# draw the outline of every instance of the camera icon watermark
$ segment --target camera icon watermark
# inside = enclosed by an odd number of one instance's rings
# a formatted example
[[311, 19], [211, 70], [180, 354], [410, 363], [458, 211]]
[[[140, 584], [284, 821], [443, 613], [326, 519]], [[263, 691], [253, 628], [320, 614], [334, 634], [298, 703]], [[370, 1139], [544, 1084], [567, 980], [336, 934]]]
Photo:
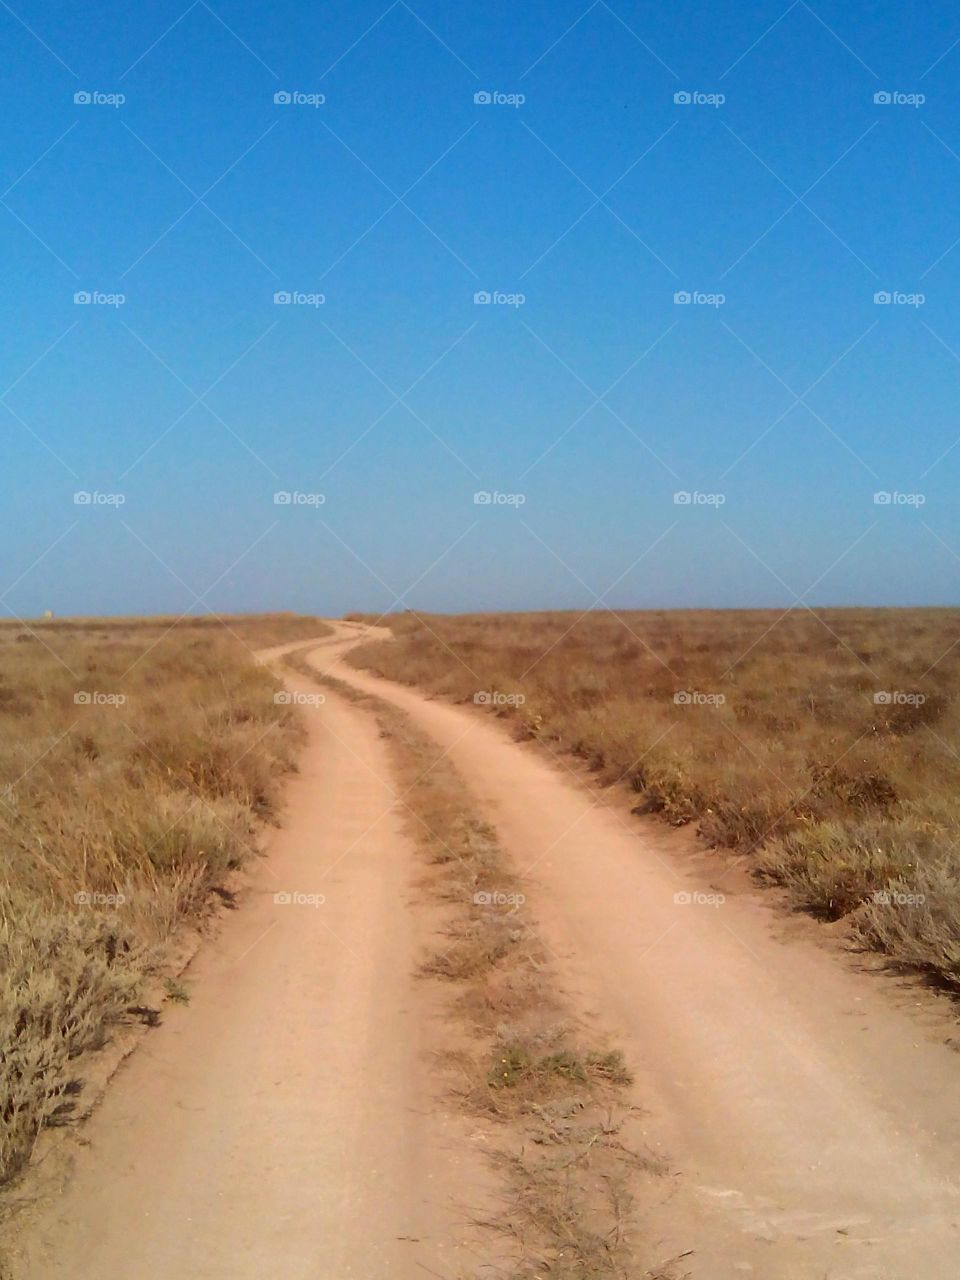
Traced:
[[908, 493], [897, 491], [878, 491], [873, 494], [873, 501], [874, 505], [893, 506], [906, 506], [918, 508], [926, 504], [926, 495], [922, 493]]
[[925, 104], [927, 96], [922, 93], [904, 93], [900, 91], [878, 91], [873, 94], [873, 101], [875, 105], [903, 105], [917, 108]]
[[881, 690], [874, 693], [873, 700], [875, 705], [884, 706], [922, 706], [926, 701], [926, 695], [919, 692], [896, 690]]
[[475, 505], [506, 506], [520, 507], [526, 503], [526, 495], [522, 493], [508, 493], [497, 491], [479, 491], [473, 494], [473, 501]]
[[273, 504], [280, 506], [307, 507], [318, 508], [326, 503], [326, 495], [322, 493], [312, 493], [297, 491], [276, 491], [273, 496]]
[[894, 306], [906, 306], [918, 308], [926, 304], [926, 295], [921, 292], [909, 292], [881, 290], [873, 293], [873, 301], [875, 305]]
[[76, 91], [73, 96], [74, 105], [95, 105], [110, 106], [116, 109], [125, 104], [126, 96], [122, 93], [107, 93], [96, 91]]
[[74, 692], [73, 699], [74, 704], [80, 706], [104, 706], [119, 707], [124, 705], [127, 701], [127, 696], [122, 693], [111, 693], [96, 691], [81, 691]]
[[906, 906], [911, 907], [922, 906], [926, 900], [926, 894], [886, 889], [874, 891], [872, 895], [872, 903], [879, 905]]
[[505, 892], [497, 890], [478, 891], [473, 894], [473, 904], [479, 906], [498, 906], [515, 908], [523, 905], [526, 901], [526, 895], [519, 892]]
[[727, 702], [724, 693], [712, 692], [704, 692], [697, 690], [681, 690], [674, 693], [673, 700], [674, 704], [680, 706], [722, 706]]
[[726, 103], [726, 96], [722, 93], [707, 93], [700, 91], [678, 91], [673, 94], [673, 102], [677, 105], [686, 105], [706, 106], [718, 108]]
[[705, 506], [718, 508], [726, 504], [726, 495], [722, 493], [707, 493], [699, 491], [676, 491], [673, 496], [674, 505], [691, 506]]
[[75, 305], [93, 305], [110, 306], [117, 308], [124, 305], [127, 299], [124, 293], [111, 293], [100, 291], [79, 290], [74, 292], [73, 301]]
[[491, 691], [481, 690], [473, 694], [473, 701], [475, 705], [502, 706], [518, 707], [524, 705], [526, 698], [523, 693], [505, 693], [498, 691]]
[[527, 100], [525, 95], [521, 93], [504, 93], [498, 90], [492, 91], [478, 91], [474, 93], [473, 100], [475, 105], [502, 105], [517, 108], [521, 107]]
[[325, 695], [321, 693], [282, 690], [276, 692], [273, 696], [274, 705], [282, 705], [318, 707], [323, 706], [326, 700]]
[[480, 290], [473, 293], [473, 301], [475, 305], [509, 306], [517, 309], [526, 303], [526, 295], [520, 292], [508, 292], [497, 290], [492, 291]]
[[281, 290], [274, 292], [273, 297], [274, 305], [281, 305], [304, 306], [318, 308], [326, 303], [326, 295], [319, 292], [310, 292]]
[[122, 493], [108, 493], [97, 491], [76, 491], [73, 496], [74, 504], [80, 506], [102, 506], [118, 508], [126, 504], [126, 495]]
[[673, 301], [675, 305], [709, 306], [717, 309], [726, 303], [726, 295], [722, 293], [713, 293], [701, 291], [690, 291], [682, 290], [673, 292]]
[[325, 104], [327, 99], [324, 93], [307, 93], [295, 90], [293, 91], [278, 91], [273, 94], [273, 101], [275, 105], [309, 106], [315, 109]]

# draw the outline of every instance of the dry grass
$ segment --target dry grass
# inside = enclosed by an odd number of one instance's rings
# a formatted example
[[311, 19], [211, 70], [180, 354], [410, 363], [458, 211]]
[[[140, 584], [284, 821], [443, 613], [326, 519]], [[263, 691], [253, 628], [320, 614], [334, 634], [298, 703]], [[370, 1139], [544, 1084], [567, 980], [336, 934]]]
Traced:
[[[490, 1125], [492, 1158], [505, 1186], [501, 1212], [478, 1225], [503, 1238], [510, 1261], [486, 1264], [482, 1274], [512, 1280], [635, 1280], [651, 1275], [637, 1260], [640, 1250], [634, 1220], [634, 1199], [641, 1179], [658, 1179], [666, 1170], [661, 1160], [629, 1150], [622, 1136], [630, 1110], [629, 1071], [617, 1050], [586, 1050], [559, 994], [549, 960], [528, 914], [523, 882], [516, 878], [497, 842], [496, 831], [473, 812], [463, 782], [441, 748], [388, 703], [356, 694], [341, 682], [326, 677], [324, 682], [374, 710], [388, 743], [405, 810], [410, 814], [409, 832], [422, 851], [427, 868], [424, 886], [446, 908], [443, 935], [421, 964], [422, 977], [439, 982], [468, 1037], [468, 1047], [445, 1054], [451, 1092], [476, 1121]], [[317, 680], [317, 670], [295, 657], [288, 664]], [[660, 1271], [664, 1280], [677, 1273]]]
[[520, 732], [587, 759], [603, 783], [623, 782], [637, 792], [638, 808], [678, 825], [694, 821], [707, 841], [753, 854], [759, 874], [788, 887], [798, 904], [826, 919], [848, 918], [865, 941], [899, 961], [960, 988], [960, 791], [955, 787], [960, 750], [960, 613], [955, 610], [796, 610], [785, 615], [759, 611], [419, 616], [410, 612], [388, 618], [396, 640], [355, 649], [350, 660], [389, 678], [412, 683], [463, 702], [482, 694], [502, 695], [488, 707], [514, 720]]
[[266, 645], [323, 634], [325, 626], [313, 619], [276, 615], [261, 619], [95, 620], [0, 624], [0, 837], [4, 846], [0, 881], [0, 1180], [8, 1178], [26, 1162], [41, 1130], [72, 1118], [82, 1086], [81, 1056], [104, 1045], [118, 1024], [136, 1017], [154, 1021], [157, 1013], [138, 1004], [145, 979], [160, 973], [177, 928], [206, 909], [210, 895], [253, 849], [254, 822], [273, 817], [279, 775], [292, 767], [299, 729], [290, 707], [274, 702], [277, 681], [254, 663], [248, 644]]

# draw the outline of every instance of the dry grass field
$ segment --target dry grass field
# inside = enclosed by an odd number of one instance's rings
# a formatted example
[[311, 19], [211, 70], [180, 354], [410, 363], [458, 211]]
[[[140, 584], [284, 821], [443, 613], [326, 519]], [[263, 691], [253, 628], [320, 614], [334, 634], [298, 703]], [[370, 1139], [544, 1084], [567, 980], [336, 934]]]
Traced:
[[676, 824], [695, 823], [706, 841], [752, 855], [758, 875], [786, 886], [798, 905], [826, 919], [848, 918], [860, 938], [897, 961], [960, 988], [960, 791], [960, 611], [936, 609], [845, 611], [608, 612], [444, 616], [404, 613], [387, 618], [396, 639], [366, 644], [352, 653], [354, 664], [460, 701], [476, 701], [515, 721], [520, 732], [588, 760], [603, 783], [623, 782], [638, 794], [638, 808]]
[[30, 624], [0, 623], [0, 836], [4, 850], [0, 879], [0, 1180], [12, 1175], [28, 1157], [39, 1131], [69, 1118], [83, 1084], [77, 1065], [81, 1055], [104, 1044], [118, 1023], [154, 1014], [138, 1003], [144, 981], [161, 973], [177, 927], [206, 910], [211, 894], [251, 851], [256, 821], [273, 817], [279, 776], [292, 767], [299, 732], [295, 712], [274, 696], [279, 683], [253, 660], [252, 648], [324, 634], [324, 623], [290, 614], [240, 618], [53, 620]]

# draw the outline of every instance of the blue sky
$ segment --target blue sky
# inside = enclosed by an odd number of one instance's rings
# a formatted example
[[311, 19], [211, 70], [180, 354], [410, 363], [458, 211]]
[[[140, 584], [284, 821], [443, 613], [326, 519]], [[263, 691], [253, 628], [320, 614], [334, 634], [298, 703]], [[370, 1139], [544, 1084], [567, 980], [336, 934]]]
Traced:
[[0, 9], [5, 59], [0, 234], [5, 299], [0, 380], [3, 438], [1, 603], [13, 615], [298, 609], [302, 610], [746, 606], [956, 603], [960, 548], [958, 511], [960, 348], [960, 15], [943, 5], [760, 3], [404, 3], [106, 3], [89, 8], [19, 0]]

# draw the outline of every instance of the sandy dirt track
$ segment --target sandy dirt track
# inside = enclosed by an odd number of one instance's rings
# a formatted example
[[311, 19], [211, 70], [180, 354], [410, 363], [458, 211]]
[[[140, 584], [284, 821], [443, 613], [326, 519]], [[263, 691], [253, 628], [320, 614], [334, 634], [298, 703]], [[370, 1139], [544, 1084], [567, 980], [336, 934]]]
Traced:
[[[416, 899], [417, 857], [401, 827], [383, 742], [369, 712], [330, 692], [322, 708], [305, 708], [311, 739], [291, 788], [287, 824], [275, 835], [246, 900], [189, 969], [190, 1006], [172, 1009], [124, 1066], [87, 1126], [62, 1195], [28, 1215], [12, 1280], [346, 1280], [482, 1274], [474, 1240], [464, 1239], [463, 1220], [491, 1192], [471, 1126], [436, 1106], [423, 1061], [446, 1035], [436, 1008], [412, 975], [431, 911]], [[393, 703], [444, 747], [518, 870], [527, 874], [529, 905], [573, 1008], [622, 1048], [633, 1071], [647, 1139], [673, 1169], [639, 1203], [643, 1257], [685, 1256], [678, 1273], [705, 1280], [953, 1280], [960, 1268], [960, 1061], [945, 1043], [944, 1021], [923, 1002], [918, 1010], [892, 980], [856, 972], [804, 937], [784, 936], [784, 921], [760, 894], [738, 891], [716, 906], [695, 899], [714, 890], [695, 859], [684, 859], [651, 828], [642, 828], [531, 746], [516, 744], [495, 719], [365, 675], [342, 660], [365, 629], [336, 623], [336, 634], [309, 653], [316, 668]], [[324, 906], [274, 903], [275, 892], [325, 895]], [[317, 692], [308, 679], [289, 675], [291, 690]]]
[[[316, 667], [393, 703], [445, 747], [517, 868], [531, 877], [530, 897], [541, 933], [558, 960], [561, 977], [582, 1008], [592, 1009], [638, 1073], [637, 1099], [648, 1111], [647, 1133], [677, 1169], [658, 1204], [646, 1207], [644, 1231], [666, 1257], [693, 1248], [684, 1265], [698, 1280], [946, 1280], [960, 1275], [960, 1059], [945, 1043], [947, 1023], [934, 1011], [907, 1007], [908, 999], [889, 978], [857, 972], [810, 941], [783, 937], [783, 920], [758, 893], [736, 893], [719, 906], [695, 899], [712, 888], [654, 834], [647, 834], [535, 750], [513, 743], [502, 725], [471, 708], [455, 707], [357, 671], [341, 661], [333, 644], [310, 656]], [[342, 649], [356, 641], [356, 629], [341, 624]]]
[[[162, 1026], [148, 1034], [111, 1083], [104, 1101], [85, 1127], [64, 1193], [20, 1221], [15, 1280], [368, 1280], [448, 1275], [474, 1259], [459, 1247], [467, 1208], [477, 1208], [482, 1164], [469, 1131], [435, 1104], [426, 1056], [443, 1030], [414, 972], [425, 910], [409, 902], [418, 864], [395, 809], [385, 751], [372, 716], [330, 695], [321, 708], [304, 707], [311, 737], [289, 791], [287, 815], [239, 911], [229, 913], [217, 938], [204, 947], [185, 977], [192, 997], [187, 1007], [167, 1006]], [[277, 893], [325, 896], [323, 905], [273, 902]], [[285, 675], [289, 689], [317, 693], [311, 681]]]

